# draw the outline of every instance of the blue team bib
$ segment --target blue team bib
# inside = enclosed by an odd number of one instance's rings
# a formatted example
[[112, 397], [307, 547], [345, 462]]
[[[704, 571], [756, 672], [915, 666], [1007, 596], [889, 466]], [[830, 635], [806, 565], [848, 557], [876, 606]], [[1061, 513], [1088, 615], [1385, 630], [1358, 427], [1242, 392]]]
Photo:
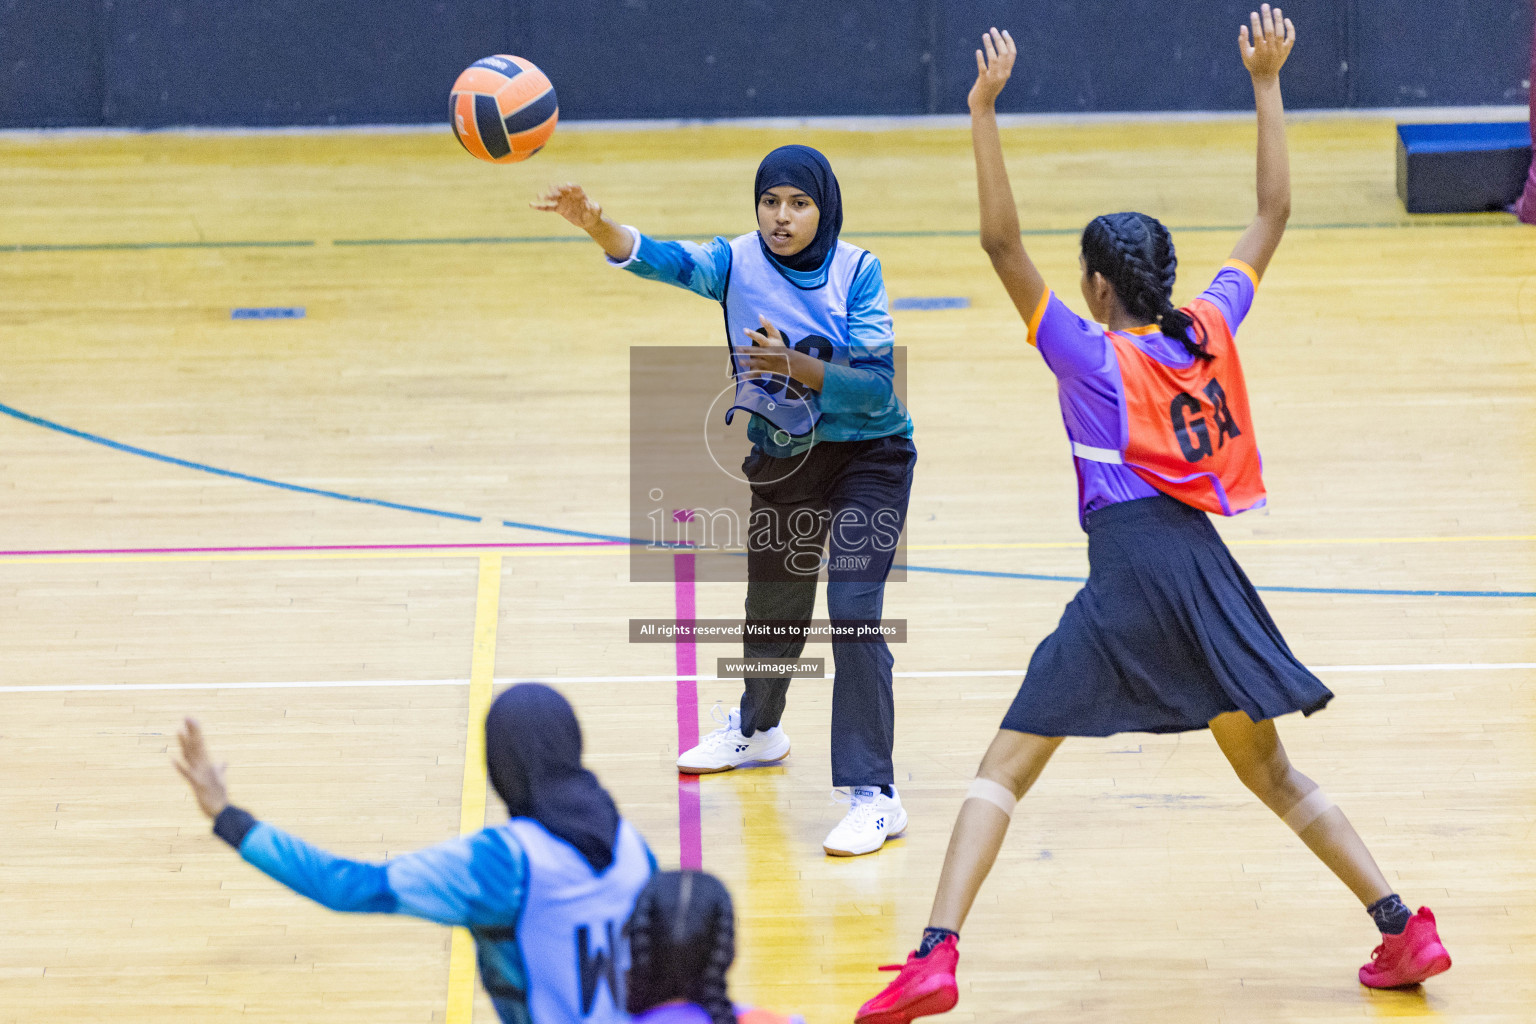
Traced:
[[[723, 304], [729, 345], [736, 347], [752, 344], [744, 329], [761, 330], [759, 316], [765, 316], [781, 332], [788, 347], [838, 365], [849, 365], [848, 299], [854, 282], [868, 252], [841, 240], [832, 254], [823, 286], [803, 289], [785, 277], [763, 253], [758, 233], [751, 232], [730, 241], [731, 261]], [[791, 379], [779, 375], [749, 380], [742, 377], [747, 367], [745, 359], [732, 352], [732, 370], [736, 380], [735, 397], [725, 417], [728, 425], [738, 409], [760, 416], [786, 435], [783, 442], [810, 434], [821, 416], [818, 395]]]
[[517, 941], [528, 978], [527, 1005], [532, 1024], [628, 1024], [623, 985], [629, 962], [623, 928], [639, 892], [652, 874], [651, 860], [643, 840], [627, 821], [621, 821], [613, 861], [604, 873], [596, 873], [574, 848], [528, 818], [513, 818], [504, 825], [524, 851], [528, 868], [527, 896], [517, 928]]

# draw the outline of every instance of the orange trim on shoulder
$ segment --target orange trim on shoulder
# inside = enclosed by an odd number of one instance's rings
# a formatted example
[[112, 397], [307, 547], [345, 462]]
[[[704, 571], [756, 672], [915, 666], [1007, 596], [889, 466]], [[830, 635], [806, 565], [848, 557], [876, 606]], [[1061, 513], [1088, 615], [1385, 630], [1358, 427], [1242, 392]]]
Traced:
[[1031, 346], [1038, 347], [1037, 340], [1037, 331], [1052, 294], [1051, 288], [1046, 288], [1027, 323], [1028, 333], [1028, 342]]
[[792, 1024], [797, 1018], [779, 1014], [758, 1007], [750, 1007], [745, 1009], [737, 1015], [738, 1024]]
[[1237, 269], [1241, 271], [1248, 277], [1256, 288], [1259, 282], [1259, 276], [1252, 266], [1243, 261], [1235, 259], [1230, 259], [1223, 264], [1223, 269], [1229, 267]]

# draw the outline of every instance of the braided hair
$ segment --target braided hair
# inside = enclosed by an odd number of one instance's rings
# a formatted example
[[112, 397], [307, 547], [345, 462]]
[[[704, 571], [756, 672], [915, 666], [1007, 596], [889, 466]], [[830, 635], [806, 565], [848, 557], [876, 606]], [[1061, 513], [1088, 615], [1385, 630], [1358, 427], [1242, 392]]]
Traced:
[[638, 1014], [670, 1000], [683, 999], [697, 1004], [708, 1013], [713, 1024], [738, 1024], [727, 989], [726, 974], [734, 959], [734, 917], [731, 899], [724, 885], [712, 875], [696, 871], [657, 872], [639, 894], [626, 928], [631, 956], [626, 999], [629, 1014]]
[[1177, 260], [1172, 239], [1164, 225], [1156, 219], [1141, 213], [1124, 212], [1099, 216], [1088, 224], [1082, 235], [1081, 246], [1087, 272], [1100, 274], [1109, 281], [1128, 315], [1144, 322], [1155, 322], [1166, 337], [1181, 342], [1190, 355], [1201, 360], [1212, 360], [1203, 328], [1186, 313], [1173, 306], [1171, 296], [1176, 274]]

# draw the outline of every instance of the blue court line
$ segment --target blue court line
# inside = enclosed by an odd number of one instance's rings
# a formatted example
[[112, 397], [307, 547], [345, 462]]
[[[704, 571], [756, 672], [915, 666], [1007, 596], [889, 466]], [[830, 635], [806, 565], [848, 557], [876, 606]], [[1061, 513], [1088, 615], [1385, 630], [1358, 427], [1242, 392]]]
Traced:
[[49, 252], [114, 251], [239, 248], [279, 248], [312, 247], [317, 243], [312, 240], [278, 240], [266, 241], [132, 242], [63, 244], [0, 244], [0, 252]]
[[[659, 548], [665, 550], [687, 551], [696, 549], [696, 545], [691, 542], [672, 542], [568, 529], [502, 519], [502, 525], [508, 527], [565, 536], [569, 536], [627, 544], [636, 547]], [[746, 557], [745, 552], [726, 552], [733, 556]]]
[[1473, 597], [1514, 597], [1527, 598], [1536, 597], [1536, 592], [1504, 591], [1427, 590], [1405, 589], [1326, 588], [1279, 586], [1263, 586], [1256, 589], [1272, 592], [1359, 595]]
[[[651, 541], [615, 535], [567, 529], [508, 520], [503, 520], [502, 525], [508, 527], [553, 534], [627, 543], [633, 545], [648, 545]], [[684, 547], [689, 546], [666, 542], [660, 542], [660, 547]]]
[[19, 420], [119, 451], [186, 468], [275, 488], [351, 502], [470, 522], [482, 522], [481, 517], [386, 501], [288, 483], [220, 468], [167, 455], [119, 442], [44, 419], [0, 403], [0, 412]]
[[991, 578], [1020, 579], [1035, 581], [1085, 583], [1086, 577], [975, 570], [957, 568], [894, 564], [891, 569], [941, 574]]
[[908, 297], [898, 297], [892, 300], [890, 304], [892, 311], [932, 311], [970, 308], [971, 301], [968, 297], [948, 296], [910, 296]]
[[[0, 402], [0, 412], [21, 421], [119, 451], [194, 470], [275, 488], [345, 501], [469, 522], [483, 522], [481, 517], [392, 502], [288, 483], [220, 468], [171, 456], [115, 441], [29, 414]], [[1257, 590], [1264, 592], [1381, 596], [1534, 598], [1536, 591], [1488, 591], [1256, 586]], [[908, 571], [963, 576], [1053, 582], [1085, 583], [1086, 577], [1007, 572], [899, 564], [892, 567]], [[599, 540], [626, 542], [633, 545], [650, 544], [648, 540], [594, 532], [582, 531], [511, 520], [500, 520], [503, 526], [537, 532]]]
[[[1536, 598], [1536, 591], [1498, 591], [1392, 589], [1271, 586], [1255, 585], [1255, 590], [1268, 592], [1343, 595], [1462, 597], [1497, 597]], [[893, 569], [941, 574], [1040, 581], [1086, 583], [1086, 577], [1018, 573], [910, 565], [893, 565]]]

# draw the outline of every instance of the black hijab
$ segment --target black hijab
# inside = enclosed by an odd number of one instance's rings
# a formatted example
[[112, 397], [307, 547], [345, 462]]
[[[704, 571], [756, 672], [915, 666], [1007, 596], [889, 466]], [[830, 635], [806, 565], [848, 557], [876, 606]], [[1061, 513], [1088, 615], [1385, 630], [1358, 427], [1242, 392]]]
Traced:
[[810, 244], [793, 256], [781, 257], [773, 253], [759, 235], [762, 251], [773, 263], [793, 271], [813, 271], [820, 268], [836, 245], [842, 224], [842, 207], [839, 184], [826, 158], [815, 149], [801, 145], [789, 145], [773, 150], [761, 162], [756, 175], [754, 198], [754, 213], [763, 193], [784, 184], [799, 189], [813, 200], [820, 213], [817, 232]]
[[593, 774], [581, 765], [582, 738], [579, 725], [570, 704], [554, 689], [534, 682], [512, 686], [495, 700], [486, 719], [486, 758], [491, 784], [507, 806], [510, 816], [533, 818], [549, 832], [571, 844], [598, 873], [612, 863], [619, 819], [615, 804]]

